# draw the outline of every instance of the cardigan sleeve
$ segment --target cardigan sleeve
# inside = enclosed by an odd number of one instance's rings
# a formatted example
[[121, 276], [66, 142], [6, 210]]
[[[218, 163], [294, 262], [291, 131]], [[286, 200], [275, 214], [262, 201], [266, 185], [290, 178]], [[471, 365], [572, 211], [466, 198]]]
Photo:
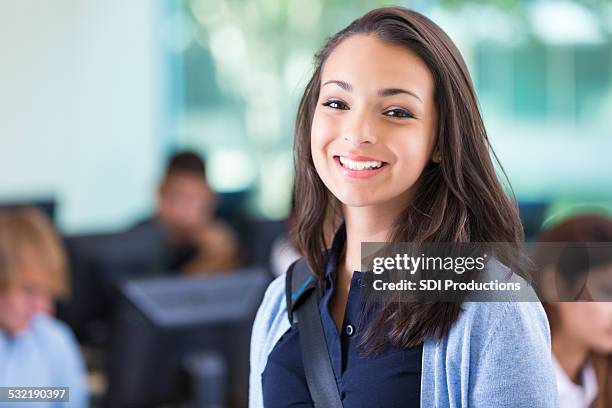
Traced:
[[552, 364], [549, 326], [542, 305], [537, 302], [509, 302], [504, 304], [491, 322], [491, 326], [487, 336], [480, 345], [482, 350], [474, 350], [472, 355], [476, 361], [470, 362], [469, 398], [469, 407], [516, 407], [549, 408], [558, 407], [558, 398], [554, 373]]
[[289, 325], [286, 310], [285, 292], [284, 291], [286, 274], [282, 274], [270, 283], [256, 314], [252, 330], [250, 348], [249, 398], [249, 408], [263, 408], [263, 401], [261, 375], [267, 362], [267, 357], [277, 338], [281, 334], [287, 329]]

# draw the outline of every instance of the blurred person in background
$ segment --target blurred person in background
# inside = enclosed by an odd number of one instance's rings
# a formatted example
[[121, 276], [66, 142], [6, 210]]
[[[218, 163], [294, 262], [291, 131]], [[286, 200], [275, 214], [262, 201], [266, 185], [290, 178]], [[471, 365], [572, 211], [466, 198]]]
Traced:
[[541, 274], [541, 292], [546, 300], [562, 300], [558, 302], [547, 301], [544, 305], [551, 327], [553, 357], [561, 408], [580, 408], [587, 407], [602, 408], [612, 406], [612, 308], [611, 295], [601, 291], [606, 289], [605, 280], [612, 276], [612, 252], [608, 246], [602, 251], [588, 253], [574, 246], [566, 247], [551, 258], [551, 254], [556, 252], [552, 246], [547, 247], [545, 243], [612, 243], [612, 217], [594, 214], [585, 214], [571, 217], [544, 231], [540, 236], [535, 255], [535, 261]]
[[[69, 403], [61, 404], [37, 402], [30, 405], [37, 407], [86, 407], [88, 403], [84, 363], [74, 336], [64, 324], [54, 318], [54, 299], [66, 298], [69, 292], [65, 251], [49, 220], [37, 209], [26, 207], [0, 211], [0, 387], [69, 387]], [[0, 402], [0, 407], [16, 405]], [[29, 404], [21, 402], [17, 405], [25, 408]]]
[[167, 245], [165, 249], [163, 270], [170, 271], [178, 270], [189, 273], [202, 273], [228, 270], [239, 266], [239, 244], [231, 229], [222, 221], [215, 217], [218, 201], [218, 197], [207, 182], [204, 161], [195, 152], [185, 151], [175, 154], [170, 158], [164, 175], [158, 187], [157, 202], [157, 210], [154, 216], [135, 227], [139, 228], [155, 226], [164, 234]]

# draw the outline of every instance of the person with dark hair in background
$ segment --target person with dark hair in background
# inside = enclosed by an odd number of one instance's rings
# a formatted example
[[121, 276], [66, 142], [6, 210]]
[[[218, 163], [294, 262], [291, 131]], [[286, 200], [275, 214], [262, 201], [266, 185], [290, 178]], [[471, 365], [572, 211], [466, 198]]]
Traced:
[[201, 273], [223, 271], [236, 267], [239, 263], [239, 247], [238, 242], [230, 228], [222, 221], [214, 217], [218, 202], [217, 196], [207, 181], [204, 161], [195, 152], [183, 151], [173, 155], [168, 162], [165, 173], [159, 185], [157, 195], [157, 210], [154, 217], [135, 227], [140, 228], [153, 225], [160, 228], [167, 241], [162, 268], [167, 271], [178, 270], [189, 273]]
[[60, 403], [38, 402], [0, 403], [0, 407], [70, 407], [79, 408], [88, 406], [88, 398], [84, 363], [74, 336], [66, 326], [54, 317], [54, 298], [64, 298], [68, 296], [67, 266], [66, 255], [61, 242], [48, 219], [37, 209], [29, 207], [0, 211], [0, 387], [68, 387], [69, 402]]
[[[551, 328], [553, 357], [561, 408], [606, 408], [612, 405], [612, 304], [609, 290], [612, 273], [612, 253], [610, 245], [588, 252], [589, 243], [612, 243], [612, 217], [596, 214], [583, 214], [571, 217], [547, 229], [540, 235], [534, 258], [540, 274], [540, 291], [545, 300], [559, 299], [543, 303]], [[569, 245], [559, 250], [558, 245], [552, 246], [545, 243], [585, 243], [584, 247]]]

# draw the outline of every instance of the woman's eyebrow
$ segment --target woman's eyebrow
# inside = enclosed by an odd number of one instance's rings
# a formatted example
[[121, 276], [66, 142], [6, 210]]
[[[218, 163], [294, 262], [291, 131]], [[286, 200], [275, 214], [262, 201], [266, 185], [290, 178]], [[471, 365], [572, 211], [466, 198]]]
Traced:
[[325, 86], [329, 84], [335, 84], [344, 90], [348, 92], [352, 92], [353, 88], [352, 85], [347, 82], [339, 80], [329, 80], [324, 83], [323, 86]]
[[412, 96], [417, 99], [423, 104], [423, 100], [415, 93], [411, 91], [405, 89], [399, 88], [386, 88], [378, 91], [378, 96], [382, 97], [386, 97], [393, 96], [399, 94], [406, 94]]

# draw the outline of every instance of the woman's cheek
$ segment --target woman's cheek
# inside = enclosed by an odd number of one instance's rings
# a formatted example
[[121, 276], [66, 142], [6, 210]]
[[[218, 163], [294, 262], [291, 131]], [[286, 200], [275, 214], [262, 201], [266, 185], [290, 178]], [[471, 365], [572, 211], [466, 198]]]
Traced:
[[324, 114], [315, 114], [311, 131], [311, 151], [315, 165], [318, 171], [322, 171], [321, 167], [325, 165], [330, 154], [329, 149], [331, 144], [335, 139], [338, 134], [339, 128], [336, 121]]
[[397, 170], [406, 177], [410, 176], [415, 179], [418, 178], [427, 163], [429, 159], [429, 155], [428, 146], [424, 143], [414, 138], [410, 141], [410, 136], [406, 136], [401, 142], [396, 143], [393, 153], [400, 165]]
[[311, 129], [311, 138], [317, 145], [322, 147], [335, 139], [340, 131], [339, 121], [329, 115], [322, 112], [315, 112]]

